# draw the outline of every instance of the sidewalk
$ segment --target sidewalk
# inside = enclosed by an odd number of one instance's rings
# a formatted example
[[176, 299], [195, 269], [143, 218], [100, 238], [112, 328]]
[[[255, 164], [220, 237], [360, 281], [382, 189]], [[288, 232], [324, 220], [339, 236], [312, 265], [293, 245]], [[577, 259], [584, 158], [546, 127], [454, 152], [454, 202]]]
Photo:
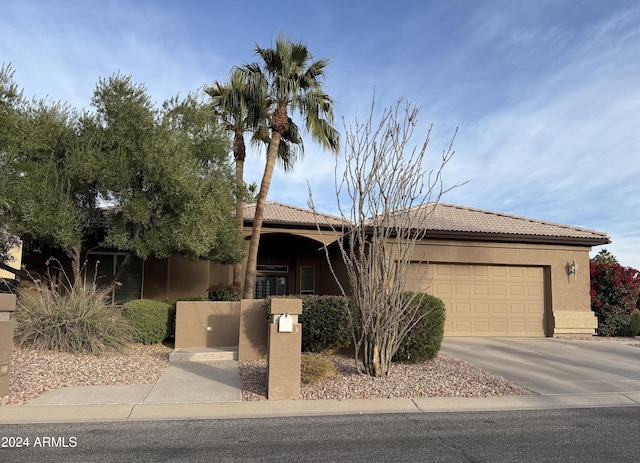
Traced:
[[264, 401], [242, 402], [237, 361], [218, 361], [214, 362], [173, 362], [155, 384], [119, 386], [89, 386], [58, 389], [47, 393], [25, 406], [0, 406], [0, 424], [120, 421], [250, 418], [351, 414], [396, 413], [422, 413], [479, 411], [640, 406], [640, 393], [556, 394], [481, 398], [441, 398], [292, 401]]

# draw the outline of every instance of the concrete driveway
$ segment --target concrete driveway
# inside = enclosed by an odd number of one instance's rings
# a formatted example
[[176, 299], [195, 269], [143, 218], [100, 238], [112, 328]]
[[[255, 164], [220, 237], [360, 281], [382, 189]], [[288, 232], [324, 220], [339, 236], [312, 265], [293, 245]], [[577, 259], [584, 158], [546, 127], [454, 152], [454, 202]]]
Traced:
[[[542, 395], [571, 394], [635, 393], [640, 392], [640, 347], [612, 341], [578, 340], [567, 340], [552, 338], [504, 338], [444, 337], [441, 352], [452, 357], [466, 361], [484, 370], [492, 372]], [[640, 345], [640, 338], [636, 344]]]

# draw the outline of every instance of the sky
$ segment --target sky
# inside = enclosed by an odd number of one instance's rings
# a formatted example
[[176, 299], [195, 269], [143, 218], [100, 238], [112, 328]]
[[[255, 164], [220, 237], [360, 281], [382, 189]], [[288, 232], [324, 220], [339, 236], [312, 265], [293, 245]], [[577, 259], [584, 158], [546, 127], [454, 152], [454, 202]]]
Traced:
[[[16, 82], [28, 97], [47, 98], [88, 109], [98, 80], [119, 72], [146, 86], [149, 95], [158, 105], [176, 95], [186, 96], [217, 80], [226, 80], [232, 67], [258, 61], [254, 47], [272, 47], [279, 33], [306, 44], [315, 58], [330, 58], [323, 89], [335, 100], [335, 127], [344, 135], [344, 124], [368, 114], [374, 93], [378, 111], [402, 101], [420, 108], [418, 123], [412, 144], [421, 145], [432, 124], [427, 169], [437, 167], [455, 132], [454, 156], [444, 169], [445, 186], [465, 183], [442, 196], [443, 202], [587, 228], [610, 234], [612, 243], [605, 246], [624, 265], [640, 269], [640, 3], [634, 0], [546, 0], [350, 1], [294, 2], [212, 1], [125, 0], [16, 0], [0, 5], [0, 64], [11, 64]], [[306, 208], [310, 189], [317, 210], [337, 215], [334, 175], [337, 158], [304, 136], [305, 155], [292, 172], [276, 170], [267, 199]], [[254, 150], [248, 156], [244, 180], [261, 181], [265, 150]]]

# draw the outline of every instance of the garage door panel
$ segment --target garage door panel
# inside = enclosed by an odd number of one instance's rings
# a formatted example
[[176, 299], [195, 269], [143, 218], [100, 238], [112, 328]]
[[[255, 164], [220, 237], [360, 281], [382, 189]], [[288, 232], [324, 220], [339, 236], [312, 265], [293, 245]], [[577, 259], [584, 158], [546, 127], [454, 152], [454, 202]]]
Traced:
[[473, 313], [476, 314], [481, 314], [488, 315], [490, 312], [490, 304], [488, 303], [475, 303], [473, 307]]
[[494, 296], [505, 296], [507, 293], [507, 289], [506, 285], [492, 285], [491, 288], [491, 294]]
[[489, 294], [489, 285], [485, 284], [474, 284], [473, 287], [473, 294], [477, 296], [485, 296]]
[[468, 284], [456, 284], [455, 287], [455, 291], [456, 295], [463, 296], [468, 296], [471, 292], [470, 285]]
[[512, 296], [517, 296], [521, 297], [525, 295], [526, 291], [525, 287], [521, 285], [513, 285], [509, 286], [509, 294]]
[[[483, 265], [431, 264], [426, 278], [431, 280], [429, 291], [444, 301], [447, 309], [447, 315], [445, 325], [445, 334], [459, 336], [544, 336], [544, 286], [543, 269], [539, 267], [516, 267]], [[409, 280], [412, 289], [423, 287], [417, 279], [417, 275], [424, 275], [424, 263], [419, 269], [412, 271]]]

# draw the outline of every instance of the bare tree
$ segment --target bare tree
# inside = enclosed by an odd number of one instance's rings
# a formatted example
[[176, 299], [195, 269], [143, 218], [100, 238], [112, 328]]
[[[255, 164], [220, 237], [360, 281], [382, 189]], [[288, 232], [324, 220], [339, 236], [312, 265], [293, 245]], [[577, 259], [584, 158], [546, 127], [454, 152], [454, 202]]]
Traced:
[[[345, 269], [339, 268], [327, 249], [327, 257], [335, 278], [343, 294], [350, 296], [352, 303], [349, 310], [353, 329], [353, 339], [358, 370], [377, 377], [388, 376], [392, 359], [407, 332], [420, 320], [416, 305], [411, 303], [417, 294], [408, 295], [405, 291], [406, 278], [410, 270], [420, 268], [412, 264], [426, 262], [426, 255], [418, 255], [415, 246], [425, 235], [429, 218], [445, 190], [442, 178], [443, 169], [453, 155], [454, 134], [448, 148], [444, 150], [436, 168], [425, 169], [427, 147], [429, 143], [432, 125], [420, 145], [410, 145], [417, 126], [418, 108], [401, 100], [395, 106], [385, 109], [377, 123], [374, 100], [366, 122], [345, 123], [345, 148], [344, 171], [341, 175], [336, 163], [336, 195], [341, 216], [350, 225], [340, 232], [336, 245]], [[343, 282], [337, 274], [344, 274]], [[422, 281], [428, 281], [425, 274]]]

